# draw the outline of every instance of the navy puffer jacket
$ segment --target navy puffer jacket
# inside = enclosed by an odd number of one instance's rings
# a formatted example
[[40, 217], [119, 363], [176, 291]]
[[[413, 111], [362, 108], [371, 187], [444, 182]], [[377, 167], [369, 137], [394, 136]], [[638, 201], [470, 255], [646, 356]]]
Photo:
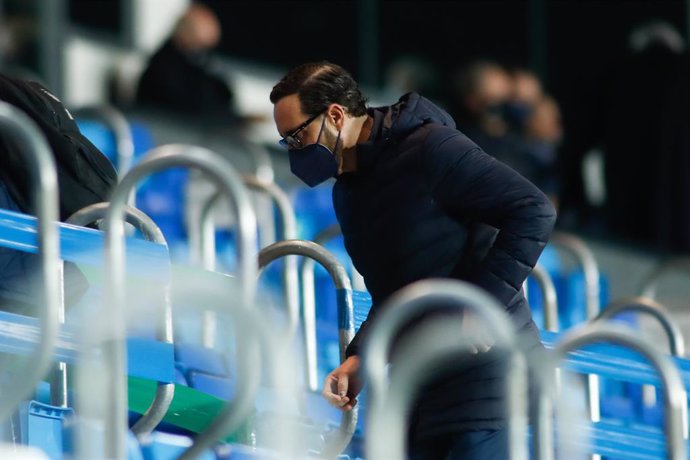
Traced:
[[[427, 278], [455, 278], [472, 282], [495, 296], [505, 307], [528, 348], [541, 349], [540, 338], [521, 287], [543, 250], [555, 223], [555, 211], [549, 200], [538, 188], [516, 172], [486, 153], [457, 129], [451, 117], [428, 100], [415, 93], [409, 93], [392, 106], [369, 109], [375, 123], [369, 142], [357, 146], [358, 171], [339, 175], [333, 190], [333, 202], [347, 250], [357, 270], [362, 274], [373, 301], [369, 316], [348, 348], [348, 356], [358, 353], [371, 323], [376, 321], [379, 306], [395, 291], [414, 281]], [[421, 436], [450, 431], [497, 429], [503, 426], [503, 388], [501, 378], [505, 371], [500, 359], [488, 352], [477, 365], [439, 383], [432, 384], [419, 395], [414, 434]]]

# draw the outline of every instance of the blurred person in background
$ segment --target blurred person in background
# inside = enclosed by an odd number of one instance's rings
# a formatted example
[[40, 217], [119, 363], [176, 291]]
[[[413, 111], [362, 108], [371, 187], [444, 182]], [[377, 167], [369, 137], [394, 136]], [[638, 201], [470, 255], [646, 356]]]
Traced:
[[533, 72], [521, 68], [510, 71], [497, 61], [481, 59], [472, 61], [458, 68], [452, 77], [449, 107], [459, 129], [480, 146], [484, 151], [505, 163], [539, 187], [557, 206], [559, 185], [556, 153], [561, 137], [560, 111], [554, 99], [544, 93], [540, 80]]
[[172, 35], [152, 56], [140, 79], [137, 92], [137, 103], [141, 106], [172, 110], [189, 116], [202, 116], [209, 118], [234, 119], [233, 96], [228, 80], [212, 71], [209, 62], [210, 53], [219, 43], [221, 36], [221, 27], [218, 18], [210, 8], [199, 3], [192, 3], [176, 23]]
[[[345, 362], [326, 377], [323, 393], [329, 402], [342, 410], [352, 410], [363, 384], [359, 370], [362, 348], [382, 305], [397, 290], [420, 279], [445, 278], [464, 280], [482, 288], [504, 305], [530, 357], [544, 349], [521, 287], [546, 244], [555, 222], [555, 210], [546, 196], [530, 181], [489, 155], [456, 128], [453, 118], [426, 98], [414, 92], [405, 94], [391, 106], [369, 107], [353, 77], [340, 66], [324, 61], [304, 64], [291, 70], [274, 86], [270, 96], [281, 145], [287, 148], [292, 172], [311, 188], [335, 176], [333, 204], [344, 238], [345, 246], [358, 272], [362, 274], [373, 302], [368, 317], [347, 349]], [[410, 459], [497, 460], [509, 458], [505, 411], [505, 359], [500, 350], [491, 349], [492, 340], [489, 336], [473, 359], [428, 384], [419, 394], [409, 423], [408, 446]], [[430, 307], [429, 311], [408, 326], [448, 313]], [[462, 325], [466, 334], [476, 332], [468, 321]], [[392, 362], [406, 358], [394, 354]]]
[[490, 153], [505, 149], [504, 139], [509, 133], [510, 127], [505, 118], [503, 110], [511, 97], [513, 89], [511, 78], [506, 69], [498, 62], [491, 60], [479, 59], [468, 63], [458, 68], [452, 76], [450, 93], [449, 110], [460, 130]]
[[30, 79], [36, 81], [41, 81], [39, 74], [39, 60], [40, 56], [39, 49], [40, 28], [39, 23], [39, 2], [23, 0], [3, 0], [2, 5], [2, 15], [0, 19], [0, 67], [3, 74], [22, 79]]
[[385, 101], [395, 102], [403, 94], [410, 92], [417, 92], [432, 100], [436, 99], [439, 85], [439, 72], [435, 65], [427, 59], [422, 56], [411, 54], [399, 56], [388, 65], [385, 72], [385, 79], [382, 91], [382, 96]]
[[688, 252], [690, 247], [690, 95], [688, 90], [690, 83], [688, 52], [681, 35], [669, 23], [652, 21], [635, 28], [629, 35], [629, 54], [614, 72], [605, 89], [606, 102], [601, 141], [603, 147], [607, 201], [605, 205], [608, 228], [625, 238], [648, 244], [658, 249]]
[[548, 195], [557, 208], [560, 189], [560, 183], [558, 167], [558, 151], [563, 135], [560, 107], [555, 99], [544, 91], [540, 78], [532, 71], [526, 68], [518, 67], [510, 70], [513, 86], [512, 94], [505, 108], [504, 113], [511, 129], [524, 144], [523, 148], [517, 150], [525, 155], [524, 161], [518, 166], [518, 170]]
[[567, 146], [570, 163], [595, 149], [601, 152], [603, 160], [605, 195], [597, 231], [599, 236], [657, 251], [690, 252], [690, 70], [689, 54], [683, 37], [670, 23], [652, 19], [633, 28], [628, 35], [628, 47], [622, 59], [613, 61], [598, 80], [596, 87], [582, 92], [579, 99], [584, 101], [576, 119], [570, 124], [578, 128], [577, 136], [570, 136]]

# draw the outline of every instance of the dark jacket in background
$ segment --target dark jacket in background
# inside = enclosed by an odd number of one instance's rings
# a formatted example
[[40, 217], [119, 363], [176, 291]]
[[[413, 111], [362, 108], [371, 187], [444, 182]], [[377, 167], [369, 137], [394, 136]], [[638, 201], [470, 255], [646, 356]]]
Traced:
[[232, 94], [226, 82], [220, 77], [209, 72], [205, 65], [205, 56], [186, 53], [175, 46], [172, 40], [168, 40], [163, 45], [150, 59], [139, 83], [137, 97], [137, 104], [162, 109], [169, 109], [193, 115], [232, 115]]
[[[505, 307], [528, 349], [541, 349], [540, 338], [521, 287], [545, 246], [555, 221], [555, 211], [547, 198], [539, 189], [516, 172], [487, 154], [458, 130], [450, 116], [419, 95], [410, 92], [393, 106], [369, 109], [375, 120], [370, 142], [358, 146], [358, 172], [339, 175], [333, 190], [334, 208], [344, 236], [345, 246], [357, 269], [363, 276], [373, 301], [369, 316], [348, 348], [347, 355], [359, 354], [361, 344], [382, 303], [397, 290], [414, 281], [435, 277], [455, 278], [472, 282], [495, 296]], [[424, 436], [462, 430], [497, 429], [503, 426], [503, 363], [489, 352], [481, 364], [425, 389], [418, 400], [415, 435]]]
[[[89, 141], [80, 132], [76, 122], [57, 97], [39, 83], [0, 75], [0, 99], [18, 108], [34, 121], [48, 142], [56, 165], [59, 195], [59, 218], [64, 221], [75, 212], [93, 203], [108, 201], [111, 192], [117, 182], [117, 174], [111, 162]], [[0, 247], [0, 309], [25, 314], [32, 314], [35, 303], [36, 288], [33, 275], [40, 269], [40, 260], [37, 255]], [[13, 139], [4, 132], [0, 132], [0, 208], [31, 215], [35, 214], [32, 201], [31, 189], [32, 183], [26, 160]], [[87, 280], [75, 265], [69, 262], [64, 264], [65, 294], [66, 306], [75, 303], [88, 288]]]

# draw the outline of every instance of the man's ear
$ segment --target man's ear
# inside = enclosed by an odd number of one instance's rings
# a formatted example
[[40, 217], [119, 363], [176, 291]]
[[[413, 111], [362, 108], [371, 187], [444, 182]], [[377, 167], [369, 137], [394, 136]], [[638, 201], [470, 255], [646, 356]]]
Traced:
[[328, 106], [327, 115], [331, 120], [337, 129], [341, 130], [343, 127], [347, 113], [345, 108], [339, 104], [333, 103]]

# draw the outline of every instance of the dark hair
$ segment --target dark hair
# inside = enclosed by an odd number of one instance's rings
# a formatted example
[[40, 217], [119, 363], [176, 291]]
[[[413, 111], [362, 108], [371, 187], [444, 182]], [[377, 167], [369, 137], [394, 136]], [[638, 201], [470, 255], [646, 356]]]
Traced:
[[306, 63], [292, 69], [274, 86], [270, 95], [270, 100], [274, 104], [286, 96], [297, 94], [301, 104], [302, 111], [308, 116], [312, 116], [324, 111], [331, 103], [337, 103], [345, 107], [348, 113], [355, 117], [365, 115], [367, 99], [363, 96], [355, 80], [346, 70], [335, 64], [325, 61]]

